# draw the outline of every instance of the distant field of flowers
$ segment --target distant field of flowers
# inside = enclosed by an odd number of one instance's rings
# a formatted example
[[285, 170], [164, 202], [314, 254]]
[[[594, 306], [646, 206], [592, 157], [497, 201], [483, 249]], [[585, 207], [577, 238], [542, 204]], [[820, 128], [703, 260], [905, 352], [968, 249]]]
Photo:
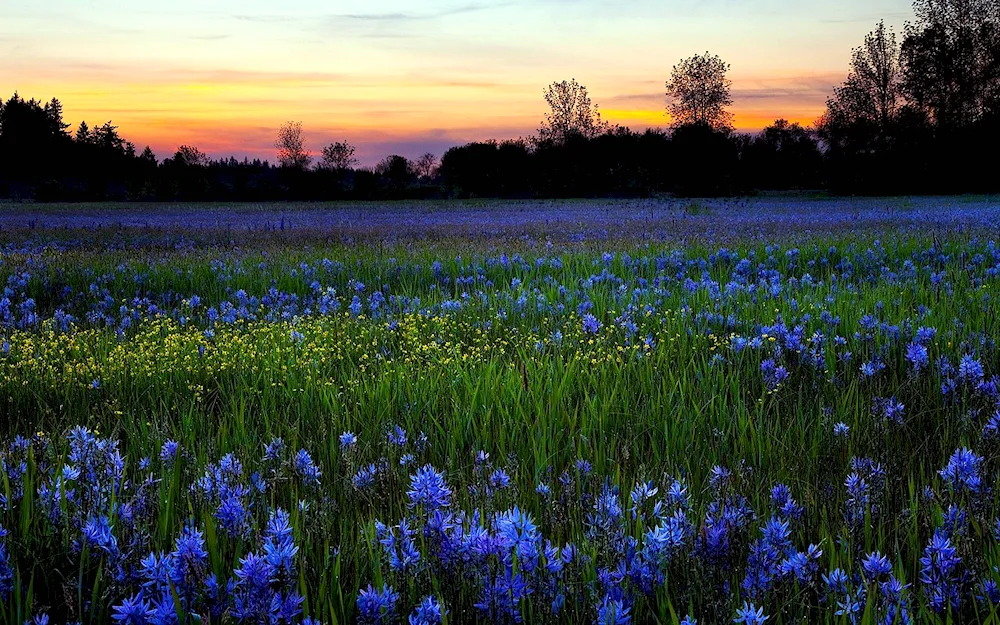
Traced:
[[158, 218], [152, 209], [3, 207], [0, 229], [0, 623], [256, 624], [625, 623], [996, 623], [1000, 616], [1000, 200], [944, 199], [798, 202], [784, 200], [706, 205], [627, 202], [617, 218], [613, 202], [486, 205], [363, 207], [174, 207]]

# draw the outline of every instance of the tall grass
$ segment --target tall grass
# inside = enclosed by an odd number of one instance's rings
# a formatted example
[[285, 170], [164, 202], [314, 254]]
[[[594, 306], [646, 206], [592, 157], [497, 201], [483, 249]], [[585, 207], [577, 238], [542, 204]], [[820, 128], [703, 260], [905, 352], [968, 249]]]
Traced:
[[[248, 554], [263, 549], [266, 522], [276, 508], [289, 511], [297, 553], [291, 579], [271, 581], [271, 593], [298, 593], [302, 614], [328, 624], [365, 618], [358, 590], [390, 584], [400, 595], [388, 620], [404, 621], [423, 596], [433, 595], [454, 623], [521, 618], [527, 622], [612, 621], [626, 609], [634, 622], [730, 622], [747, 601], [778, 623], [873, 621], [980, 622], [994, 621], [993, 603], [979, 582], [995, 578], [1000, 554], [994, 534], [998, 448], [988, 426], [997, 408], [996, 276], [1000, 252], [984, 240], [911, 236], [877, 240], [863, 236], [812, 238], [796, 247], [739, 243], [730, 249], [643, 247], [610, 253], [574, 248], [507, 255], [445, 246], [171, 250], [134, 244], [120, 251], [28, 249], [5, 258], [0, 270], [9, 303], [0, 358], [0, 409], [7, 438], [30, 438], [25, 449], [5, 446], [2, 514], [13, 579], [0, 612], [5, 623], [20, 623], [43, 611], [56, 621], [105, 622], [146, 583], [151, 622], [160, 617], [152, 605], [167, 596], [181, 620], [242, 620], [232, 599], [214, 614], [204, 593], [210, 571], [225, 585]], [[433, 533], [433, 510], [413, 503], [413, 475], [428, 463], [445, 477], [453, 523], [467, 534], [479, 524], [497, 541], [493, 518], [517, 506], [555, 546], [567, 554], [565, 569], [542, 580], [510, 543], [449, 561]], [[150, 553], [170, 552], [186, 526], [202, 531], [207, 553], [194, 599], [175, 581], [164, 588], [150, 582], [140, 561]], [[765, 587], [744, 585], [755, 542], [771, 515], [790, 521], [790, 545], [779, 561], [814, 544], [822, 554], [801, 578], [770, 563]], [[245, 465], [238, 480], [255, 485], [240, 500], [250, 515], [242, 529], [228, 532], [220, 503], [196, 485], [209, 467], [230, 453]], [[109, 485], [90, 507], [80, 499], [95, 453], [82, 459], [66, 436], [81, 425], [98, 441], [117, 441], [125, 462], [120, 483]], [[954, 599], [935, 604], [933, 580], [922, 582], [929, 540], [942, 525], [960, 557]], [[415, 527], [419, 564], [394, 568], [381, 537], [405, 518]], [[677, 511], [691, 526], [679, 546], [652, 566], [649, 534]], [[939, 473], [963, 446], [981, 457], [978, 488], [956, 486]], [[861, 563], [874, 551], [887, 555], [904, 596], [892, 599]], [[744, 497], [747, 515], [726, 519], [726, 548], [708, 544], [720, 507], [739, 507]], [[918, 369], [906, 355], [920, 327], [935, 328], [926, 365]], [[862, 504], [846, 482], [849, 474], [867, 475], [860, 457], [881, 465]], [[630, 489], [650, 481], [662, 514], [633, 507]], [[771, 489], [785, 484], [804, 512], [776, 511]], [[87, 535], [86, 523], [106, 517], [117, 549]], [[309, 483], [295, 461], [302, 448], [321, 471], [320, 485]], [[835, 589], [821, 577], [838, 567], [848, 573], [850, 592]], [[512, 599], [509, 613], [483, 599], [489, 587]], [[530, 594], [495, 585], [505, 576], [522, 575]], [[691, 501], [683, 507], [666, 494], [682, 481]], [[766, 376], [770, 360], [789, 374], [778, 384]], [[265, 446], [280, 436], [283, 453], [265, 461]], [[984, 368], [981, 375], [958, 369], [964, 355]], [[166, 440], [179, 443], [178, 458], [160, 458]], [[83, 469], [83, 477], [59, 480], [64, 464]], [[359, 484], [359, 470], [375, 465], [372, 484]], [[889, 399], [904, 406], [899, 419], [885, 413]], [[406, 432], [405, 445], [388, 440], [397, 427]], [[343, 432], [356, 433], [357, 445], [341, 445]], [[241, 312], [225, 320], [225, 302]]]

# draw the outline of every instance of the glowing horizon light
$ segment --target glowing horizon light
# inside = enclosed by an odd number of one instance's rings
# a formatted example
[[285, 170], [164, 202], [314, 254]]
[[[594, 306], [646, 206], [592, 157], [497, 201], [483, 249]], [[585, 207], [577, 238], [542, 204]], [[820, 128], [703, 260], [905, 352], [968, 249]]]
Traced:
[[673, 64], [684, 57], [710, 49], [732, 64], [735, 127], [741, 131], [756, 131], [780, 117], [808, 125], [821, 114], [832, 87], [842, 80], [851, 50], [881, 16], [896, 24], [909, 14], [906, 0], [845, 1], [777, 0], [733, 6], [717, 0], [695, 3], [688, 0], [635, 0], [610, 7], [600, 0], [580, 0], [572, 5], [551, 1], [490, 4], [473, 0], [441, 0], [405, 3], [400, 0], [294, 0], [276, 9], [264, 0], [220, 1], [208, 9], [193, 0], [177, 0], [169, 10], [129, 8], [115, 0], [96, 0], [83, 6], [72, 0], [51, 0], [44, 5], [0, 8], [0, 97], [60, 98], [73, 130], [84, 119], [92, 126], [112, 120], [140, 149], [148, 143], [161, 159], [183, 144], [195, 145], [214, 157], [234, 155], [274, 159], [273, 135], [285, 120], [302, 121], [312, 153], [330, 141], [346, 139], [357, 145], [362, 164], [370, 165], [391, 152], [413, 157], [428, 150], [439, 155], [449, 146], [474, 140], [527, 137], [536, 131], [545, 109], [541, 91], [552, 81], [574, 77], [584, 84], [608, 121], [637, 129], [667, 126], [663, 85]]

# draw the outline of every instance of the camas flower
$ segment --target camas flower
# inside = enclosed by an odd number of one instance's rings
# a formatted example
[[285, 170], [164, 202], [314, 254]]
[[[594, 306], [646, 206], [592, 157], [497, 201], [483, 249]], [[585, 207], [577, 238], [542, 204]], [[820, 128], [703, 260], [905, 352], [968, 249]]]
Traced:
[[942, 530], [938, 528], [929, 542], [921, 559], [920, 580], [928, 597], [932, 609], [939, 614], [944, 612], [950, 606], [954, 611], [958, 609], [961, 597], [960, 586], [962, 579], [959, 569], [961, 560], [950, 540]]
[[437, 471], [430, 465], [425, 465], [410, 477], [410, 490], [406, 493], [410, 500], [409, 504], [411, 508], [421, 506], [429, 512], [450, 506], [451, 489], [447, 487], [443, 474]]
[[979, 469], [983, 461], [982, 458], [967, 448], [961, 448], [952, 455], [946, 467], [939, 472], [950, 490], [957, 492], [966, 491], [977, 494], [982, 486]]
[[394, 590], [392, 586], [384, 587], [378, 592], [370, 583], [367, 588], [359, 592], [356, 603], [359, 614], [358, 618], [359, 622], [365, 625], [379, 625], [386, 624], [392, 621], [399, 595]]
[[416, 606], [413, 612], [408, 619], [409, 625], [440, 625], [443, 617], [447, 612], [437, 600], [435, 596], [430, 595], [423, 598], [420, 603]]
[[737, 624], [754, 625], [762, 625], [769, 617], [764, 614], [763, 607], [759, 608], [752, 603], [744, 602], [743, 606], [737, 612], [733, 622]]
[[929, 361], [929, 356], [927, 348], [923, 345], [919, 343], [910, 343], [907, 347], [905, 356], [911, 367], [914, 372], [919, 372], [927, 368]]
[[625, 604], [622, 600], [612, 600], [607, 594], [597, 606], [597, 617], [595, 621], [595, 625], [627, 625], [631, 622], [630, 607]]
[[179, 444], [175, 441], [167, 439], [161, 447], [160, 454], [160, 459], [164, 466], [168, 468], [172, 466], [173, 462], [177, 459], [181, 448]]
[[112, 611], [112, 619], [122, 625], [147, 625], [147, 614], [150, 609], [150, 603], [144, 599], [144, 591], [140, 590], [139, 592], [130, 597], [123, 600], [120, 604], [113, 606]]
[[892, 565], [886, 556], [877, 551], [869, 554], [862, 562], [862, 566], [866, 579], [870, 582], [878, 580], [892, 571]]
[[349, 431], [344, 431], [339, 437], [339, 442], [341, 450], [347, 451], [355, 447], [358, 441], [357, 435]]
[[315, 486], [319, 486], [321, 473], [319, 468], [314, 462], [309, 453], [304, 449], [300, 449], [295, 460], [295, 470], [306, 485]]
[[588, 334], [597, 334], [602, 326], [601, 322], [592, 314], [588, 313], [582, 317], [582, 324], [584, 332]]

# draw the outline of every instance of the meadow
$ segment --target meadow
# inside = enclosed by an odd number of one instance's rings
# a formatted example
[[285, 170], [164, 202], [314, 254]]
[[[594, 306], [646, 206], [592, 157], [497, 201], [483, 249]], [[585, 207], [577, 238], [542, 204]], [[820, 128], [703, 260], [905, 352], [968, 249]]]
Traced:
[[443, 202], [383, 205], [5, 205], [0, 213], [0, 623], [23, 623], [514, 623], [992, 623], [1000, 605], [1000, 246], [1000, 198], [797, 199], [780, 197], [734, 201]]

